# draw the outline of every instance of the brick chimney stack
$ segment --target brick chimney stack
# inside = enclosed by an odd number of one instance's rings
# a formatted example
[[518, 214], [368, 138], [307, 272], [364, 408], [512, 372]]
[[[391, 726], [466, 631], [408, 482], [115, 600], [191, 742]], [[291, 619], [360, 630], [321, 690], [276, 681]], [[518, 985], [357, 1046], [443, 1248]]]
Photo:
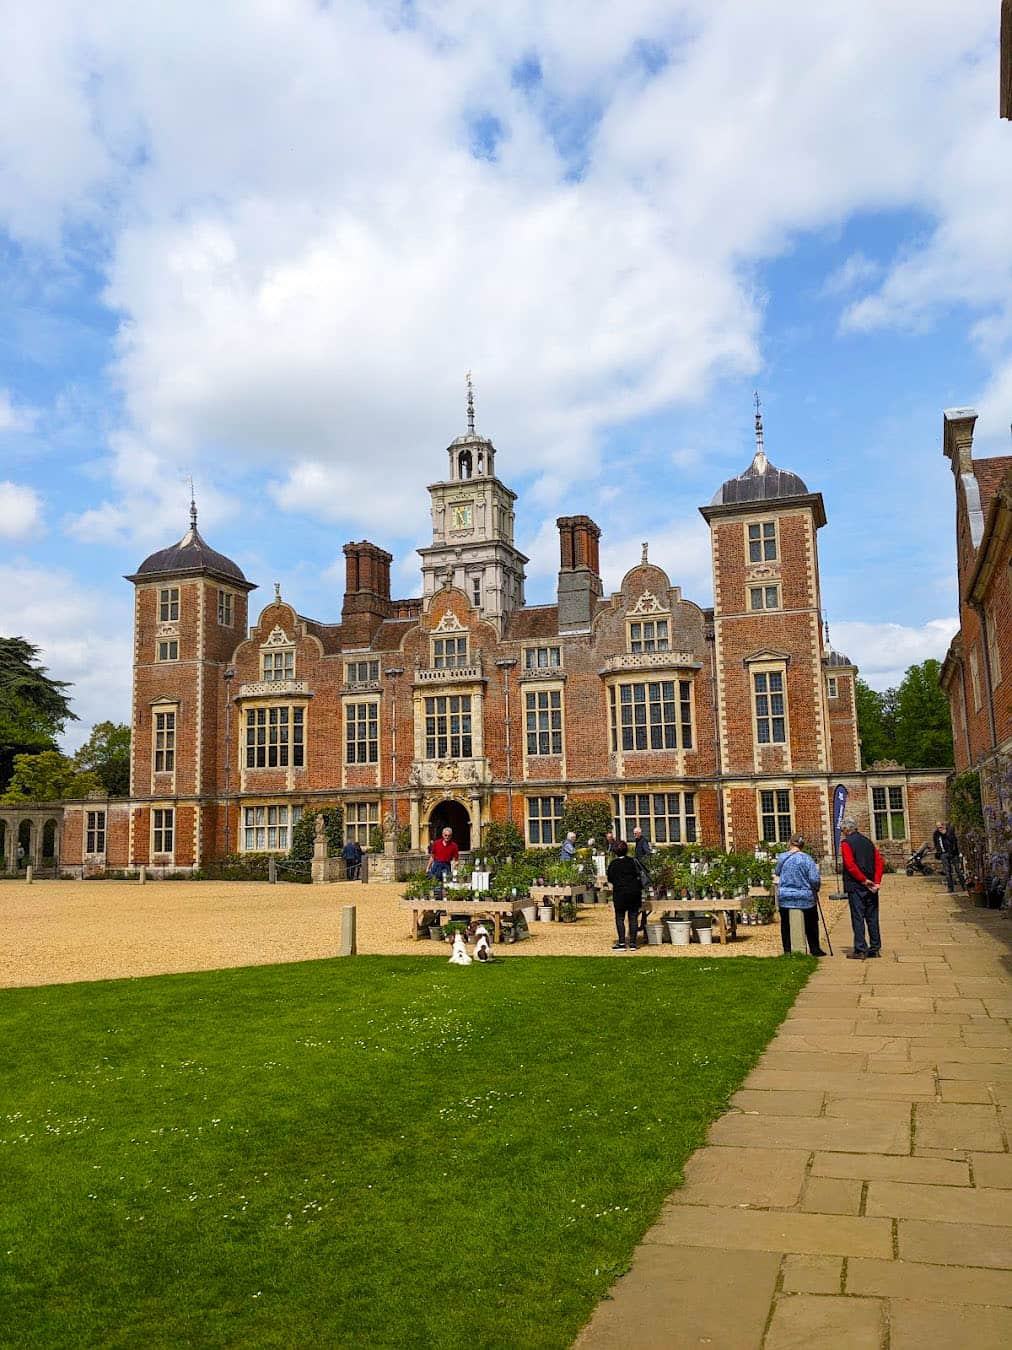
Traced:
[[557, 518], [560, 537], [560, 568], [558, 580], [559, 631], [589, 629], [597, 600], [604, 593], [600, 574], [599, 551], [600, 528], [587, 515]]
[[342, 611], [343, 645], [368, 646], [377, 625], [392, 614], [390, 591], [390, 567], [392, 555], [367, 540], [345, 544], [343, 550], [346, 560], [346, 589]]

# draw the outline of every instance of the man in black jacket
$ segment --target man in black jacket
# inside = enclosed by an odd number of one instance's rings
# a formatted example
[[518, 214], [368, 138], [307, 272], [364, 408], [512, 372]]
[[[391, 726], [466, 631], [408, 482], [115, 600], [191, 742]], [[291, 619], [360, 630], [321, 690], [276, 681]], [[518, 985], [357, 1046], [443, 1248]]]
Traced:
[[957, 836], [952, 826], [943, 822], [938, 822], [933, 838], [936, 856], [940, 858], [944, 867], [948, 893], [954, 891], [954, 879], [958, 879], [960, 888], [965, 890], [966, 884]]
[[[637, 920], [642, 901], [642, 883], [640, 869], [633, 858], [628, 857], [628, 844], [623, 840], [618, 840], [614, 847], [614, 857], [607, 867], [607, 879], [612, 888], [617, 934], [617, 940], [612, 949], [618, 951], [637, 950]], [[629, 930], [628, 942], [626, 936], [626, 922], [627, 918]]]
[[856, 821], [849, 817], [842, 821], [843, 840], [841, 846], [844, 887], [849, 903], [854, 939], [853, 949], [847, 959], [863, 960], [880, 957], [881, 939], [879, 923], [879, 890], [884, 870], [883, 859], [872, 841], [858, 831]]

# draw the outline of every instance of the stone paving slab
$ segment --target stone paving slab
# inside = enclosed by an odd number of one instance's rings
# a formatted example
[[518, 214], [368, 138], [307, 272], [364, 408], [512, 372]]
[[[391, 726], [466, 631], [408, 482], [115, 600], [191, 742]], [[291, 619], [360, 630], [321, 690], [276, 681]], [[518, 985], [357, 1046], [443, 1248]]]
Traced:
[[764, 1344], [764, 1350], [812, 1350], [813, 1346], [832, 1347], [836, 1350], [880, 1350], [884, 1338], [885, 1316], [883, 1305], [878, 1300], [837, 1297], [821, 1297], [801, 1294], [778, 1299]]
[[[766, 1051], [686, 1169], [686, 1185], [669, 1199], [610, 1301], [601, 1304], [579, 1344], [610, 1347], [703, 1346], [768, 1350], [991, 1350], [1012, 1345], [1012, 986], [1012, 919], [973, 909], [933, 881], [888, 879], [883, 895], [884, 957], [878, 962], [845, 962], [848, 925], [837, 920], [834, 938], [839, 957], [823, 960]], [[720, 1264], [717, 1281], [698, 1278], [713, 1260]]]
[[705, 1273], [713, 1269], [713, 1250], [684, 1246], [662, 1246], [645, 1243], [638, 1249], [630, 1272], [616, 1286], [610, 1298], [599, 1305], [592, 1320], [575, 1342], [579, 1350], [699, 1350], [700, 1346], [732, 1347], [736, 1350], [760, 1350], [778, 1274], [780, 1256], [770, 1252], [726, 1250], [720, 1254], [719, 1271], [722, 1284], [735, 1292], [733, 1298], [715, 1297], [715, 1283]]
[[896, 1300], [890, 1304], [890, 1350], [956, 1350], [960, 1347], [970, 1347], [974, 1350], [1006, 1350], [1012, 1342], [1012, 1314], [1007, 1309], [979, 1307], [964, 1304], [958, 1308], [946, 1308]]
[[846, 1290], [849, 1294], [901, 1298], [920, 1301], [959, 1304], [966, 1303], [1012, 1306], [1012, 1272], [1001, 1270], [952, 1267], [922, 1264], [906, 1261], [886, 1261], [864, 1258], [853, 1258], [847, 1263]]

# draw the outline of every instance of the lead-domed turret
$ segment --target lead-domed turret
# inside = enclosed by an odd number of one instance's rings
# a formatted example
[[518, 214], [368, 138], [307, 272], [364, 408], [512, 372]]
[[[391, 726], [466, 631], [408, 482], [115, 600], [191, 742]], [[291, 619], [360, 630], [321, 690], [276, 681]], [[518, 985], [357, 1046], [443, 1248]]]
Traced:
[[235, 562], [210, 547], [197, 530], [197, 508], [191, 501], [190, 527], [177, 543], [153, 553], [142, 562], [136, 573], [127, 578], [132, 581], [150, 581], [162, 576], [208, 574], [249, 589], [253, 588]]

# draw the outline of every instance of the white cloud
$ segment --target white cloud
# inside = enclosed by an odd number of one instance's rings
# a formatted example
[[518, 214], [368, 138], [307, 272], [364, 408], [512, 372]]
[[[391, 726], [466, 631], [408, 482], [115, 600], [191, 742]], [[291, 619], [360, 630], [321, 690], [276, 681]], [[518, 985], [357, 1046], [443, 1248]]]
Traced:
[[846, 653], [858, 667], [862, 678], [874, 688], [881, 690], [899, 685], [908, 667], [931, 658], [943, 661], [949, 645], [959, 626], [958, 618], [938, 618], [916, 627], [892, 623], [875, 623], [845, 621], [834, 623], [831, 634], [834, 647]]
[[[399, 521], [401, 503], [415, 499], [462, 420], [461, 372], [477, 371], [480, 423], [495, 436], [505, 477], [536, 476], [535, 503], [555, 508], [575, 478], [594, 479], [609, 430], [676, 404], [700, 406], [719, 377], [758, 369], [763, 313], [754, 268], [808, 230], [839, 226], [860, 212], [915, 210], [925, 215], [924, 239], [876, 276], [873, 263], [856, 253], [831, 283], [843, 295], [864, 288], [843, 319], [851, 327], [928, 322], [938, 304], [966, 303], [983, 319], [1012, 293], [1007, 233], [1012, 179], [995, 171], [1008, 149], [994, 110], [994, 0], [828, 0], [804, 7], [795, 0], [629, 0], [476, 6], [472, 0], [418, 0], [407, 23], [400, 7], [221, 2], [140, 8], [127, 0], [40, 0], [0, 49], [5, 105], [0, 221], [29, 244], [52, 243], [64, 222], [98, 227], [109, 247], [107, 302], [123, 315], [114, 367], [128, 422], [111, 458], [109, 502], [86, 510], [73, 528], [82, 540], [152, 536], [171, 516], [168, 483], [189, 467], [224, 492], [240, 471], [263, 475], [284, 511], [366, 527]], [[469, 153], [477, 117], [503, 128], [490, 160]], [[999, 399], [1010, 364], [993, 326], [986, 323]], [[541, 71], [525, 88], [512, 74], [523, 61]]]
[[858, 251], [847, 258], [824, 282], [820, 293], [831, 298], [846, 295], [858, 287], [876, 281], [882, 274], [883, 269], [881, 264], [869, 258], [863, 252]]
[[0, 537], [11, 539], [25, 539], [41, 531], [42, 500], [38, 492], [30, 487], [7, 480], [0, 482]]
[[31, 431], [35, 425], [38, 417], [37, 410], [26, 405], [15, 405], [8, 390], [0, 388], [0, 433], [8, 431]]
[[67, 692], [79, 720], [68, 724], [63, 740], [65, 748], [72, 751], [86, 739], [93, 723], [105, 719], [130, 723], [132, 652], [129, 605], [122, 594], [110, 595], [82, 587], [67, 571], [26, 562], [0, 564], [0, 634], [23, 637], [41, 649], [41, 660], [53, 678], [69, 681], [73, 687]]

